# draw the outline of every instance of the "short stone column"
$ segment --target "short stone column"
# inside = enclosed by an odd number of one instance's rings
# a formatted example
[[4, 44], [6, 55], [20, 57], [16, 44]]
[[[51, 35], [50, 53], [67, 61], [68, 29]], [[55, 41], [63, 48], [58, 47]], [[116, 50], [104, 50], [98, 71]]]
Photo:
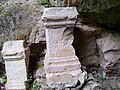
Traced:
[[82, 69], [81, 71], [81, 65], [78, 58], [75, 54], [75, 51], [72, 45], [74, 37], [73, 36], [73, 31], [74, 27], [77, 17], [78, 13], [75, 7], [54, 7], [50, 8], [45, 8], [43, 15], [43, 20], [46, 30], [46, 36], [47, 48], [47, 52], [44, 64], [45, 64], [45, 68], [47, 81], [48, 85], [53, 88], [60, 88], [62, 89], [66, 87], [71, 87], [75, 86], [78, 82], [79, 80], [81, 85], [85, 82], [84, 81], [86, 73], [83, 73]]
[[17, 40], [15, 41], [8, 41], [4, 43], [2, 51], [3, 58], [5, 61], [5, 66], [7, 78], [6, 90], [26, 90], [26, 86], [24, 82], [27, 80], [27, 73], [29, 61], [29, 56], [30, 52], [29, 48], [28, 48], [26, 43], [22, 40]]

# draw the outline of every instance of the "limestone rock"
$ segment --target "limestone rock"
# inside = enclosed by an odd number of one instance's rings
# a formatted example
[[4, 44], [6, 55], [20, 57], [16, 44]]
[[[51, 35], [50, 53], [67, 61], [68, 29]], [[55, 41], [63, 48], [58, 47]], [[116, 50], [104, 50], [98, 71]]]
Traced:
[[39, 90], [46, 90], [51, 89], [47, 84], [46, 78], [38, 77], [37, 77], [33, 83], [34, 87], [39, 88]]
[[[35, 5], [36, 0], [9, 0], [10, 1], [6, 1], [6, 3], [1, 6], [0, 19], [2, 21], [1, 24], [2, 24], [0, 28], [0, 39], [1, 37], [0, 43], [0, 47], [2, 46], [5, 41], [12, 40], [24, 40], [31, 41], [30, 43], [38, 42], [41, 41], [45, 41], [45, 36], [44, 32], [43, 27], [39, 26], [42, 24], [38, 24], [40, 19], [41, 19], [42, 14], [44, 6], [42, 6], [37, 3]], [[26, 2], [30, 2], [30, 3], [26, 4]], [[32, 1], [34, 2], [32, 3], [31, 3]]]
[[26, 86], [24, 82], [27, 80], [27, 75], [29, 63], [29, 55], [30, 53], [29, 48], [28, 48], [26, 43], [22, 40], [18, 41], [8, 41], [4, 43], [2, 51], [3, 58], [5, 61], [7, 80], [6, 89], [8, 90], [19, 89], [23, 89], [25, 90], [26, 88]]
[[101, 52], [102, 52], [104, 57], [103, 56], [104, 59], [102, 63], [102, 66], [105, 68], [113, 66], [116, 62], [116, 61], [120, 59], [120, 50], [119, 52], [120, 48], [120, 36], [117, 34], [110, 34], [110, 35], [103, 38], [97, 40], [97, 43], [99, 47]]
[[84, 0], [80, 0], [82, 1], [80, 3], [76, 3], [78, 4], [78, 8], [80, 8], [77, 10], [84, 12], [98, 12], [96, 13], [101, 12], [104, 10], [106, 10], [112, 7], [114, 7], [120, 4], [120, 1], [118, 0], [112, 1], [114, 0], [100, 0], [102, 1], [96, 0], [98, 1], [94, 0], [86, 0], [88, 1]]
[[45, 37], [45, 31], [43, 23], [41, 17], [38, 21], [38, 22], [35, 27], [32, 31], [29, 38], [29, 43], [36, 43], [43, 42], [44, 40], [44, 43], [46, 38]]
[[36, 77], [45, 77], [45, 71], [44, 67], [39, 67], [36, 72]]
[[120, 77], [118, 76], [116, 77], [112, 76], [108, 78], [107, 79], [102, 81], [101, 83], [101, 87], [104, 89], [110, 89], [108, 90], [114, 89], [118, 89], [119, 90], [120, 86]]
[[[0, 1], [0, 52], [1, 50], [4, 42], [12, 40], [26, 40], [29, 44], [34, 43], [45, 42], [45, 32], [42, 24], [41, 17], [43, 13], [43, 10], [44, 6], [39, 5], [41, 4], [36, 3], [36, 0], [4, 0]], [[33, 61], [35, 62], [31, 62], [29, 63], [34, 66], [37, 66], [33, 64], [35, 64], [36, 60], [39, 61], [39, 58], [41, 54], [42, 49], [39, 49], [35, 52], [33, 52], [30, 58]], [[30, 50], [37, 50], [34, 47]], [[34, 67], [30, 66], [30, 69]], [[34, 53], [35, 57], [33, 55]], [[2, 58], [1, 56], [0, 58]], [[2, 3], [3, 2], [5, 3]], [[36, 53], [37, 52], [37, 55]]]
[[[45, 67], [46, 75], [47, 82], [50, 87], [58, 89], [64, 89], [67, 87], [74, 87], [79, 81], [82, 87], [83, 83], [84, 85], [86, 73], [81, 70], [81, 65], [78, 58], [75, 54], [75, 51], [72, 45], [74, 37], [73, 36], [73, 31], [75, 23], [77, 18], [77, 14], [78, 14], [75, 7], [57, 7], [53, 8], [55, 7], [51, 8], [46, 8], [44, 11], [42, 19], [43, 17], [43, 19], [46, 31], [47, 52], [46, 57], [44, 63]], [[58, 37], [55, 37], [56, 36]]]
[[67, 6], [68, 2], [68, 0], [50, 0], [51, 5], [59, 7], [62, 6], [60, 7]]
[[83, 86], [82, 90], [100, 90], [100, 87], [99, 82], [98, 84], [95, 78], [93, 78], [92, 74], [88, 74], [88, 76], [87, 83]]
[[9, 0], [8, 4], [20, 3], [25, 4], [36, 4], [38, 2], [35, 0]]
[[120, 42], [119, 44], [120, 40], [120, 36], [118, 35], [114, 35], [110, 34], [110, 35], [102, 39], [98, 39], [98, 43], [103, 53], [106, 53], [107, 51], [114, 50], [119, 50], [120, 48], [120, 44], [119, 46]]
[[73, 45], [75, 49], [76, 53], [76, 54], [80, 59], [80, 61], [82, 64], [83, 65], [89, 68], [86, 70], [90, 69], [90, 66], [98, 66], [99, 62], [98, 52], [97, 49], [96, 42], [96, 38], [101, 32], [101, 28], [96, 27], [87, 25], [82, 25], [79, 23], [78, 22], [74, 31], [74, 40]]
[[80, 0], [50, 0], [51, 5], [53, 6], [60, 7], [71, 6], [75, 6], [79, 3], [83, 1]]

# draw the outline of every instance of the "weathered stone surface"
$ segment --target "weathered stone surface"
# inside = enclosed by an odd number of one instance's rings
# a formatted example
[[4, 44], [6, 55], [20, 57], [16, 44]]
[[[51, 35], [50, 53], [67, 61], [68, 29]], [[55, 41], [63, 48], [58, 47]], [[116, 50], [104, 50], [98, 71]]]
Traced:
[[[27, 0], [8, 0], [10, 1], [6, 1], [6, 3], [1, 6], [0, 9], [0, 38], [1, 38], [0, 41], [0, 47], [2, 46], [5, 41], [12, 40], [27, 40], [31, 42], [29, 43], [35, 43], [33, 42], [38, 43], [40, 41], [45, 41], [45, 34], [42, 26], [44, 26], [38, 22], [40, 21], [38, 20], [41, 20], [41, 18], [43, 11], [44, 6], [42, 6], [37, 3], [35, 5], [36, 0], [32, 0], [34, 2], [30, 4], [31, 0], [26, 1]], [[29, 2], [27, 5], [26, 2]], [[19, 3], [16, 3], [17, 2]]]
[[16, 3], [29, 4], [36, 4], [37, 2], [37, 0], [9, 0], [8, 4], [13, 3], [11, 4]]
[[44, 24], [46, 28], [46, 34], [47, 48], [47, 52], [44, 64], [45, 64], [45, 68], [47, 81], [48, 85], [52, 87], [53, 88], [59, 89], [63, 89], [66, 87], [71, 87], [75, 86], [78, 82], [79, 80], [81, 85], [81, 87], [84, 83], [84, 79], [85, 80], [86, 73], [81, 70], [81, 65], [78, 58], [77, 56], [76, 58], [75, 51], [72, 45], [74, 37], [73, 36], [73, 27], [75, 23], [77, 18], [77, 14], [78, 14], [75, 7], [58, 7], [56, 8], [46, 8], [44, 12], [43, 17]]
[[[43, 13], [43, 10], [44, 6], [39, 5], [41, 4], [36, 3], [36, 0], [7, 0], [4, 0], [0, 1], [0, 50], [1, 50], [5, 41], [16, 40], [25, 40], [30, 43], [29, 44], [33, 43], [36, 44], [35, 48], [34, 45], [30, 45], [32, 46], [30, 47], [32, 51], [34, 50], [35, 52], [32, 52], [31, 56], [30, 65], [30, 69], [33, 69], [33, 66], [36, 67], [36, 62], [39, 62], [39, 57], [41, 60], [41, 49], [35, 49], [40, 47], [44, 44], [41, 44], [41, 40], [42, 42], [44, 41], [45, 43], [45, 33], [42, 22], [41, 17]], [[39, 43], [40, 45], [38, 46], [39, 45], [35, 43]], [[44, 57], [43, 55], [42, 59]], [[2, 58], [1, 56], [0, 58]], [[32, 1], [34, 2], [31, 2]], [[3, 2], [5, 3], [2, 3]], [[35, 51], [36, 50], [38, 51]]]
[[[116, 34], [117, 35], [114, 35], [110, 34], [110, 35], [102, 39], [99, 39], [97, 40], [100, 47], [103, 53], [106, 53], [107, 51], [114, 50], [119, 50], [120, 48], [120, 44], [119, 46], [120, 42], [119, 44], [120, 40], [120, 36]], [[105, 42], [105, 43], [104, 44], [104, 42]]]
[[[114, 31], [119, 28], [120, 28], [119, 18], [120, 14], [120, 1], [118, 0], [80, 0], [80, 2], [79, 3], [75, 3], [79, 12], [80, 12], [80, 16], [78, 20], [81, 24], [81, 25], [76, 27], [80, 29], [75, 29], [75, 37], [74, 42], [76, 45], [75, 47], [78, 58], [79, 56], [80, 61], [83, 65], [87, 66], [87, 71], [92, 68], [93, 70], [93, 67], [96, 71], [98, 69], [92, 65], [97, 65], [97, 66], [101, 63], [105, 63], [104, 60], [104, 55], [105, 55], [106, 59], [108, 59], [113, 61], [115, 61], [111, 59], [116, 59], [115, 63], [113, 64], [107, 65], [107, 71], [108, 69], [107, 74], [118, 77], [115, 75], [120, 75], [120, 60], [117, 60], [119, 56], [119, 50], [108, 52], [108, 50], [106, 54], [100, 54], [100, 55], [95, 51], [100, 50], [100, 49], [96, 47], [95, 41], [95, 39], [101, 36], [94, 36], [97, 30], [94, 31], [90, 26], [93, 25], [101, 25], [106, 27], [113, 27], [112, 31]], [[43, 8], [41, 5], [35, 4], [37, 0], [27, 0], [29, 1], [23, 0], [1, 0], [0, 3], [0, 49], [2, 49], [3, 43], [6, 41], [16, 39], [21, 39], [30, 40], [27, 42], [34, 43], [37, 45], [31, 45], [31, 52], [32, 50], [31, 57], [31, 66], [30, 68], [34, 66], [36, 70], [36, 61], [39, 65], [37, 66], [41, 66], [41, 61], [43, 66], [44, 55], [40, 52], [44, 49], [40, 49], [37, 47], [41, 47], [41, 42], [40, 45], [36, 44], [37, 43], [41, 41], [45, 41], [45, 36], [43, 28], [41, 19]], [[106, 88], [107, 90], [109, 85], [109, 84], [104, 84]], [[98, 57], [98, 55], [102, 60], [101, 62]], [[69, 0], [75, 2], [77, 1], [75, 0]], [[106, 30], [107, 34], [109, 31], [111, 30]], [[114, 83], [116, 79], [113, 78]], [[38, 77], [39, 75], [41, 76], [38, 71]], [[102, 77], [105, 77], [104, 73]], [[110, 81], [104, 80], [106, 81], [106, 83]], [[88, 24], [90, 25], [85, 25], [83, 24]], [[106, 68], [106, 63], [105, 66]], [[113, 84], [112, 87], [114, 86]]]
[[68, 0], [50, 0], [51, 5], [58, 7], [63, 6], [61, 7], [66, 6], [67, 6], [68, 2]]
[[79, 11], [86, 12], [100, 12], [104, 10], [106, 10], [112, 7], [114, 7], [120, 4], [120, 1], [118, 0], [99, 0], [101, 1], [97, 0], [86, 0], [88, 1], [84, 0], [80, 0], [82, 1], [79, 3], [77, 3]]
[[33, 83], [34, 87], [39, 88], [37, 87], [41, 88], [38, 90], [46, 90], [51, 89], [47, 84], [46, 78], [42, 77], [37, 77]]
[[30, 53], [29, 48], [28, 48], [26, 43], [22, 40], [18, 41], [8, 41], [4, 43], [2, 51], [3, 58], [5, 61], [7, 80], [6, 89], [8, 90], [12, 90], [14, 89], [19, 90], [23, 89], [24, 90], [26, 89], [25, 83], [24, 83], [27, 79], [27, 74], [29, 62], [29, 55]]
[[78, 7], [77, 8], [80, 13], [81, 22], [84, 24], [95, 25], [102, 27], [112, 28], [113, 31], [117, 30], [118, 31], [119, 31], [120, 25], [119, 19], [120, 17], [120, 1], [118, 0], [99, 0], [101, 1], [97, 0], [82, 0], [82, 3], [78, 3]]
[[100, 86], [96, 79], [94, 78], [93, 78], [92, 74], [88, 74], [88, 78], [86, 82], [87, 82], [81, 90], [100, 90]]
[[97, 52], [96, 40], [96, 36], [98, 36], [100, 34], [101, 30], [100, 28], [86, 25], [82, 25], [78, 23], [77, 23], [74, 33], [74, 40], [73, 45], [76, 51], [76, 55], [79, 57], [80, 61], [82, 64], [83, 65], [89, 68], [87, 70], [91, 67], [89, 66], [98, 66], [99, 62], [98, 51]]
[[38, 22], [35, 27], [32, 31], [29, 38], [29, 43], [39, 43], [40, 41], [44, 41], [45, 43], [45, 32], [43, 23], [41, 17], [38, 21]]
[[79, 0], [50, 0], [51, 5], [54, 6], [58, 7], [62, 7], [69, 6], [67, 7], [71, 6], [75, 6], [79, 3], [83, 1]]
[[45, 72], [44, 65], [43, 67], [39, 67], [36, 71], [36, 75], [34, 76], [39, 77], [45, 77]]
[[107, 90], [115, 89], [119, 90], [120, 88], [120, 77], [118, 75], [117, 77], [111, 76], [111, 77], [104, 79], [100, 82], [102, 90], [103, 89], [109, 89]]
[[105, 60], [103, 60], [101, 65], [102, 65], [103, 68], [108, 68], [112, 66], [116, 63], [116, 61], [120, 59], [120, 50], [119, 52], [120, 48], [120, 36], [117, 34], [110, 34], [110, 35], [103, 38], [97, 40], [97, 43], [99, 47], [101, 52], [102, 52], [103, 56], [103, 59]]

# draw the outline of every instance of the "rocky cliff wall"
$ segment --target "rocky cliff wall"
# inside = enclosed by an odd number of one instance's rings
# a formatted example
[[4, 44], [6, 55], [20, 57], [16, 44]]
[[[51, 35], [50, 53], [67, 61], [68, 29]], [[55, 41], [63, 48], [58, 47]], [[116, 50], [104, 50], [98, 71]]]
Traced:
[[[76, 50], [76, 54], [79, 58], [82, 65], [86, 67], [86, 71], [94, 76], [101, 85], [101, 88], [106, 88], [106, 90], [108, 90], [112, 88], [120, 88], [120, 82], [119, 84], [120, 78], [119, 79], [120, 73], [120, 35], [119, 30], [120, 26], [119, 17], [120, 17], [119, 12], [120, 3], [119, 0], [82, 0], [75, 6], [77, 7], [80, 14], [74, 31], [74, 37], [75, 37], [73, 45], [74, 46]], [[8, 0], [10, 1], [0, 1], [0, 49], [1, 51], [4, 42], [10, 40], [18, 40], [22, 39], [27, 41], [29, 44], [31, 50], [30, 61], [30, 70], [31, 72], [35, 72], [38, 68], [43, 66], [43, 62], [46, 51], [45, 34], [44, 27], [41, 18], [43, 11], [44, 6], [42, 6], [35, 1], [33, 0], [27, 0], [29, 1], [23, 0], [20, 1], [18, 0], [15, 2], [12, 0]], [[0, 62], [3, 62], [2, 58], [0, 53]], [[38, 70], [36, 75], [40, 75], [39, 71]], [[83, 86], [83, 90], [85, 90], [84, 88]], [[36, 77], [38, 76], [33, 75]], [[86, 86], [87, 88], [87, 83]]]

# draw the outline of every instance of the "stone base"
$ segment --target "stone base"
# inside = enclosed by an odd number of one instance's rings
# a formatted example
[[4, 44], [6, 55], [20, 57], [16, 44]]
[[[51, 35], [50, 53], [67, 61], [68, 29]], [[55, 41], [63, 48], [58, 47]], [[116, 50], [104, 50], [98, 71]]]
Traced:
[[5, 86], [6, 90], [26, 90], [26, 86], [23, 82], [23, 84], [8, 84], [8, 82]]
[[[81, 65], [78, 58], [75, 56], [70, 56], [72, 57], [67, 57], [51, 58], [46, 58], [45, 63], [46, 76], [48, 85], [53, 88], [64, 87], [74, 87], [78, 82], [80, 78], [84, 78], [84, 76], [85, 75], [80, 75], [83, 73], [81, 69]], [[83, 76], [83, 77], [79, 77], [82, 76]]]

